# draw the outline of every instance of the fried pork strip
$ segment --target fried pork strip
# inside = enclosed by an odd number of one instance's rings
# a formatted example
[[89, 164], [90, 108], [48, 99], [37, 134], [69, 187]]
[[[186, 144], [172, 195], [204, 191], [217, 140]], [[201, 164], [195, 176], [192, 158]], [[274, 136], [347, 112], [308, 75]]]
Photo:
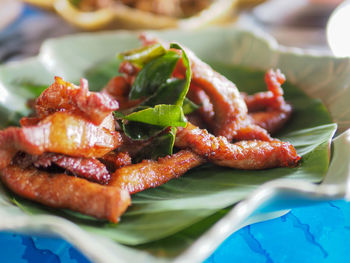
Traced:
[[[214, 109], [214, 116], [210, 117], [207, 116], [209, 108], [207, 107], [200, 111], [202, 117], [209, 125], [211, 130], [215, 135], [226, 137], [229, 141], [234, 140], [247, 140], [256, 139], [270, 141], [272, 140], [267, 131], [252, 122], [248, 115], [248, 110], [244, 100], [237, 88], [235, 84], [214, 70], [207, 64], [202, 61], [190, 50], [185, 48], [186, 53], [190, 61], [192, 74], [190, 93], [192, 88], [201, 89], [205, 92], [207, 97], [200, 94], [196, 97], [203, 100], [201, 104], [207, 105], [208, 97]], [[185, 67], [180, 59], [173, 74], [176, 78], [185, 76]], [[161, 42], [159, 40], [143, 33], [140, 38], [144, 45], [148, 45]], [[168, 43], [162, 43], [166, 46]]]
[[[111, 79], [106, 86], [102, 91], [102, 93], [106, 93], [110, 96], [118, 101], [119, 105], [119, 110], [122, 110], [134, 107], [141, 103], [143, 101], [140, 99], [134, 100], [130, 100], [128, 96], [131, 88], [131, 84], [130, 83], [134, 81], [134, 77], [127, 75], [129, 79], [128, 81], [125, 76], [118, 76]], [[126, 63], [124, 63], [120, 66], [122, 67], [122, 65], [126, 65]]]
[[214, 111], [213, 106], [208, 95], [206, 94], [204, 90], [192, 83], [187, 95], [188, 98], [192, 101], [198, 105], [200, 105], [200, 107], [198, 111], [201, 117], [205, 123], [207, 127], [211, 127], [213, 122], [215, 121], [214, 118], [215, 114]]
[[128, 152], [111, 152], [107, 154], [100, 158], [100, 161], [105, 164], [108, 169], [108, 170], [113, 172], [117, 169], [132, 164], [132, 160], [131, 157]]
[[38, 167], [42, 167], [46, 168], [54, 164], [65, 169], [69, 171], [74, 175], [102, 184], [107, 184], [110, 178], [110, 175], [105, 165], [98, 160], [93, 158], [72, 157], [60, 154], [50, 153], [45, 153], [39, 156], [37, 160], [34, 162], [34, 166]]
[[83, 116], [95, 124], [98, 125], [112, 112], [119, 108], [118, 102], [106, 94], [95, 92], [90, 92], [88, 89], [88, 83], [86, 79], [81, 79], [80, 87], [65, 81], [59, 77], [55, 77], [55, 82], [40, 95], [36, 101], [35, 109], [39, 118], [43, 118], [57, 111], [69, 111]]
[[283, 90], [281, 86], [286, 80], [285, 76], [278, 70], [275, 71], [271, 69], [265, 73], [265, 81], [268, 88], [268, 92], [260, 92], [250, 96], [243, 94], [244, 99], [247, 105], [250, 118], [251, 118], [253, 123], [265, 129], [270, 133], [274, 133], [283, 127], [290, 118], [292, 114], [292, 109], [291, 105], [287, 103], [284, 99], [283, 94]]
[[286, 123], [290, 118], [291, 117], [292, 109], [290, 106], [288, 110], [288, 106], [290, 105], [286, 105], [285, 110], [281, 110], [261, 112], [255, 112], [248, 115], [252, 118], [252, 121], [254, 124], [259, 126], [267, 131], [272, 134], [273, 134], [280, 130]]
[[256, 169], [263, 169], [275, 167], [291, 167], [296, 166], [300, 158], [291, 144], [286, 142], [276, 141], [261, 141], [257, 140], [247, 141], [241, 141], [233, 144], [229, 143], [225, 137], [216, 137], [210, 134], [205, 130], [200, 129], [189, 122], [186, 128], [179, 128], [176, 137], [175, 145], [180, 148], [184, 149], [189, 148], [197, 154], [218, 165], [239, 169], [245, 169], [249, 170]]
[[19, 166], [11, 165], [0, 171], [1, 180], [10, 190], [23, 197], [43, 204], [55, 208], [66, 208], [102, 219], [106, 219], [112, 222], [117, 223], [120, 217], [131, 203], [129, 193], [125, 190], [114, 187], [103, 186], [80, 178], [63, 174], [51, 174], [32, 168], [21, 169]]
[[211, 124], [215, 135], [220, 135], [224, 136], [230, 140], [234, 137], [236, 131], [240, 129], [241, 124], [245, 122], [247, 115], [247, 108], [236, 86], [230, 81], [220, 74], [215, 71], [208, 65], [196, 57], [193, 53], [186, 50], [187, 53], [191, 62], [192, 76], [192, 80], [195, 85], [203, 89], [210, 99], [214, 109], [214, 120]]
[[16, 127], [10, 127], [0, 132], [0, 169], [6, 167], [10, 162], [12, 158], [17, 151], [22, 151], [34, 155], [40, 155], [45, 152], [54, 152], [79, 157], [101, 157], [112, 150], [121, 145], [122, 141], [120, 134], [114, 130], [114, 119], [111, 113], [104, 120], [99, 127], [95, 125], [84, 118], [67, 112], [56, 112], [42, 120], [35, 126], [29, 126], [20, 128]]
[[112, 176], [109, 186], [116, 186], [128, 190], [130, 194], [136, 193], [152, 187], [156, 187], [163, 184], [172, 179], [182, 175], [189, 170], [206, 162], [196, 154], [189, 150], [183, 150], [175, 154], [161, 158], [156, 161], [152, 160], [144, 160], [140, 163], [127, 166], [116, 170], [116, 171]]

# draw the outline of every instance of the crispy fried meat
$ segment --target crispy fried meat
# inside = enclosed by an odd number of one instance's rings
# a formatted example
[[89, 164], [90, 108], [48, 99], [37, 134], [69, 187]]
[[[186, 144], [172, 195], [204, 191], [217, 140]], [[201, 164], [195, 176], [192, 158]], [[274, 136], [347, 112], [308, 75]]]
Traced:
[[[248, 110], [244, 100], [237, 88], [235, 84], [214, 70], [207, 64], [202, 61], [190, 50], [185, 48], [186, 53], [190, 61], [192, 73], [192, 77], [189, 94], [194, 99], [196, 103], [202, 105], [200, 112], [202, 117], [214, 134], [218, 136], [225, 136], [229, 141], [234, 140], [247, 140], [256, 139], [270, 141], [273, 140], [266, 131], [259, 126], [252, 123], [252, 119], [248, 115]], [[141, 34], [140, 39], [144, 45], [149, 45], [161, 41], [146, 34]], [[185, 68], [181, 60], [176, 66], [173, 75], [177, 77], [185, 76]], [[200, 93], [199, 88], [206, 93], [204, 94]], [[212, 111], [208, 99], [212, 105], [213, 109]], [[166, 46], [168, 43], [162, 43]]]
[[98, 160], [93, 158], [72, 157], [60, 154], [50, 153], [45, 153], [39, 156], [37, 160], [34, 162], [34, 166], [38, 167], [42, 167], [46, 168], [54, 164], [67, 170], [74, 175], [102, 184], [107, 184], [110, 178], [110, 175], [105, 165]]
[[27, 126], [33, 126], [38, 124], [41, 120], [41, 118], [37, 117], [22, 117], [20, 120], [20, 124], [22, 127]]
[[139, 104], [143, 101], [139, 99], [135, 100], [129, 100], [128, 96], [131, 88], [131, 85], [126, 78], [126, 77], [122, 76], [118, 76], [111, 79], [106, 86], [101, 92], [106, 93], [110, 96], [118, 101], [119, 105], [119, 110], [122, 110], [137, 106]]
[[256, 125], [262, 128], [272, 134], [273, 134], [280, 130], [286, 123], [290, 118], [292, 113], [292, 107], [288, 105], [287, 103], [285, 108], [284, 106], [284, 110], [265, 111], [261, 112], [253, 112], [248, 115], [252, 118], [252, 122]]
[[117, 152], [111, 151], [113, 152], [108, 153], [102, 157], [100, 159], [101, 162], [105, 164], [109, 171], [113, 172], [117, 169], [128, 165], [131, 165], [132, 161], [131, 157], [128, 152]]
[[32, 168], [21, 169], [19, 166], [11, 165], [0, 171], [0, 175], [3, 183], [12, 191], [21, 196], [54, 208], [66, 208], [96, 217], [102, 219], [106, 219], [112, 222], [117, 223], [120, 217], [131, 203], [128, 191], [115, 187], [104, 186], [76, 177], [63, 174], [52, 174]]
[[192, 52], [186, 50], [187, 53], [191, 62], [192, 76], [192, 83], [201, 88], [209, 97], [214, 109], [214, 121], [211, 122], [211, 128], [215, 134], [224, 136], [230, 140], [234, 138], [240, 127], [246, 123], [247, 113], [247, 108], [236, 86], [230, 81], [215, 71], [209, 66], [196, 57]]
[[109, 185], [119, 187], [128, 190], [131, 194], [139, 192], [152, 187], [156, 187], [167, 182], [171, 179], [178, 177], [182, 175], [189, 170], [205, 162], [201, 157], [189, 150], [183, 150], [175, 154], [161, 158], [156, 161], [152, 160], [145, 160], [140, 163], [127, 166], [116, 170], [111, 179]]
[[249, 170], [256, 169], [263, 169], [275, 167], [291, 167], [296, 166], [300, 158], [291, 144], [286, 142], [276, 141], [262, 141], [256, 140], [246, 141], [242, 141], [232, 144], [228, 142], [226, 138], [221, 136], [217, 137], [210, 134], [205, 130], [200, 129], [189, 122], [186, 128], [179, 128], [176, 137], [175, 145], [180, 148], [184, 149], [189, 148], [199, 155], [218, 165], [241, 169], [245, 169]]
[[[192, 79], [187, 97], [202, 107], [189, 117], [194, 120], [203, 127], [207, 127], [215, 136], [189, 122], [186, 128], [179, 127], [176, 136], [175, 146], [183, 150], [175, 154], [154, 160], [144, 160], [140, 163], [132, 164], [131, 160], [147, 146], [152, 144], [152, 139], [140, 142], [131, 140], [125, 135], [115, 131], [115, 121], [111, 113], [119, 108], [118, 100], [122, 110], [134, 107], [139, 104], [141, 100], [130, 101], [128, 97], [132, 85], [140, 69], [129, 61], [121, 63], [119, 71], [125, 75], [113, 78], [101, 93], [89, 92], [87, 80], [82, 79], [79, 87], [55, 77], [55, 83], [42, 93], [36, 101], [35, 109], [37, 116], [21, 119], [21, 128], [11, 127], [0, 132], [0, 178], [14, 192], [24, 197], [52, 207], [70, 209], [100, 218], [116, 222], [130, 204], [130, 195], [152, 187], [156, 187], [184, 174], [190, 169], [200, 165], [208, 160], [218, 165], [247, 170], [277, 167], [295, 167], [301, 158], [290, 143], [272, 139], [268, 132], [276, 132], [291, 117], [292, 107], [284, 101], [282, 85], [286, 79], [280, 71], [269, 70], [264, 77], [269, 91], [249, 96], [240, 93], [234, 84], [202, 61], [191, 51], [186, 49], [192, 72]], [[173, 71], [173, 77], [184, 78], [186, 69], [181, 59]], [[142, 34], [141, 38], [145, 46], [159, 41]], [[76, 175], [88, 180], [57, 172], [57, 165]], [[39, 170], [34, 167], [47, 168], [54, 164], [55, 170], [52, 174]], [[231, 139], [239, 142], [230, 143]]]
[[270, 133], [274, 133], [283, 127], [290, 118], [292, 113], [292, 109], [291, 105], [285, 102], [283, 95], [283, 90], [281, 86], [285, 81], [285, 76], [278, 70], [275, 71], [271, 69], [265, 73], [265, 81], [268, 88], [268, 92], [260, 92], [250, 96], [243, 94], [243, 96], [248, 108], [249, 115], [251, 118], [253, 123], [265, 129]]
[[65, 81], [59, 77], [55, 77], [55, 82], [40, 95], [36, 101], [36, 105], [35, 106], [38, 117], [43, 118], [57, 111], [69, 111], [81, 115], [95, 124], [98, 125], [112, 112], [119, 108], [118, 102], [106, 94], [94, 92], [89, 92], [87, 80], [81, 79], [80, 87]]
[[6, 167], [10, 162], [12, 158], [17, 151], [23, 151], [30, 154], [39, 155], [45, 152], [54, 152], [79, 157], [101, 157], [121, 144], [122, 140], [120, 134], [114, 130], [114, 119], [112, 114], [108, 115], [99, 127], [83, 118], [67, 112], [56, 112], [42, 120], [35, 126], [29, 126], [20, 128], [12, 127], [6, 129], [0, 132], [0, 169]]
[[187, 95], [188, 98], [192, 101], [198, 105], [200, 105], [200, 107], [198, 110], [199, 113], [205, 123], [207, 127], [211, 128], [214, 121], [214, 118], [215, 114], [214, 109], [209, 97], [205, 92], [204, 90], [192, 83]]

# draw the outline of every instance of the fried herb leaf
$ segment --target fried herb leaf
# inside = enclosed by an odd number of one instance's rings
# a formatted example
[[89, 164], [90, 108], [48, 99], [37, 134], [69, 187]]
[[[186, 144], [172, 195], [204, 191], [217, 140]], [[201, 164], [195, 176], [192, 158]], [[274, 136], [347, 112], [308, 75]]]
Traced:
[[191, 101], [190, 99], [186, 98], [185, 97], [183, 104], [182, 109], [183, 107], [183, 111], [185, 115], [189, 114], [197, 110], [200, 106]]
[[120, 53], [118, 56], [119, 59], [129, 61], [136, 64], [140, 66], [142, 66], [154, 59], [165, 54], [166, 52], [165, 48], [161, 45], [161, 44], [157, 43], [155, 44], [135, 49]]
[[129, 97], [131, 100], [138, 99], [144, 97], [148, 97], [154, 94], [162, 84], [164, 84], [170, 77], [175, 68], [176, 64], [180, 57], [180, 55], [173, 51], [168, 51], [167, 53], [160, 57], [154, 59], [145, 65], [141, 71], [139, 72], [137, 76], [130, 92]]
[[177, 129], [174, 127], [170, 127], [153, 138], [151, 142], [143, 148], [136, 161], [141, 161], [145, 159], [157, 159], [157, 158], [173, 154], [173, 147], [175, 142], [175, 138]]
[[182, 51], [182, 62], [186, 69], [186, 80], [184, 88], [182, 92], [179, 97], [178, 103], [180, 104], [177, 104], [182, 106], [182, 105], [185, 98], [189, 89], [190, 84], [191, 80], [191, 74], [192, 76], [191, 70], [190, 63], [186, 53], [178, 44], [174, 43], [173, 42], [170, 46], [170, 48], [172, 48], [177, 49]]
[[130, 121], [126, 122], [125, 120], [120, 120], [120, 125], [123, 130], [123, 131], [127, 136], [133, 140], [147, 140], [152, 137], [156, 136], [163, 131], [166, 127], [157, 126], [143, 123], [139, 122]]
[[167, 105], [163, 104], [161, 105], [157, 105], [153, 108], [144, 109], [130, 114], [124, 117], [125, 121], [126, 120], [143, 123], [163, 127], [168, 127], [172, 126], [177, 127], [182, 126], [180, 127], [185, 127], [187, 123], [186, 119], [184, 115], [181, 107], [176, 105]]
[[141, 104], [141, 105], [153, 107], [156, 105], [160, 104], [164, 104], [181, 105], [182, 103], [183, 98], [181, 98], [181, 93], [182, 95], [186, 82], [187, 81], [183, 79], [171, 78], [173, 79], [168, 79], [165, 83], [161, 85], [155, 94]]

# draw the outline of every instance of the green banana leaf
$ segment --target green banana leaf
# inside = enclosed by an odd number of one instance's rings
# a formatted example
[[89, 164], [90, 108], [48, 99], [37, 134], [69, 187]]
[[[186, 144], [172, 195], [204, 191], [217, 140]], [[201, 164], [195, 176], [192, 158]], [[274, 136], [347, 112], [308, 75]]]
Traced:
[[[2, 186], [0, 193], [0, 215], [5, 215], [0, 227], [14, 227], [14, 218], [18, 218], [17, 226], [29, 229], [41, 220], [50, 220], [40, 228], [48, 232], [59, 233], [76, 244], [89, 256], [99, 262], [108, 262], [108, 259], [132, 259], [145, 261], [164, 260], [171, 260], [182, 255], [189, 255], [195, 260], [203, 260], [207, 252], [190, 252], [192, 248], [204, 237], [207, 230], [211, 231], [227, 218], [234, 218], [238, 223], [234, 225], [236, 229], [247, 223], [248, 211], [239, 213], [237, 202], [250, 197], [265, 183], [273, 183], [277, 179], [286, 179], [293, 187], [295, 182], [320, 183], [327, 174], [330, 157], [329, 144], [337, 127], [331, 119], [337, 120], [342, 132], [348, 127], [348, 120], [339, 108], [345, 104], [344, 99], [340, 98], [338, 105], [332, 105], [328, 99], [334, 98], [325, 86], [334, 85], [333, 92], [337, 93], [339, 88], [350, 82], [347, 74], [350, 63], [345, 60], [336, 60], [332, 58], [296, 54], [277, 49], [275, 42], [269, 39], [262, 39], [249, 32], [231, 29], [215, 28], [194, 33], [170, 31], [159, 33], [165, 40], [175, 40], [191, 48], [214, 68], [236, 83], [240, 90], [250, 93], [266, 90], [263, 78], [264, 70], [273, 67], [280, 67], [290, 81], [284, 85], [285, 97], [295, 107], [292, 119], [277, 136], [282, 140], [290, 141], [302, 157], [301, 164], [295, 168], [278, 168], [259, 171], [245, 171], [225, 168], [207, 164], [192, 170], [179, 179], [175, 179], [160, 187], [142, 192], [133, 196], [133, 204], [121, 219], [120, 223], [116, 225], [94, 219], [71, 211], [50, 209], [13, 195]], [[59, 75], [69, 81], [77, 82], [81, 76], [90, 79], [90, 89], [99, 90], [113, 73], [117, 74], [118, 63], [109, 58], [124, 50], [135, 48], [139, 45], [135, 34], [123, 32], [121, 33], [87, 34], [52, 40], [45, 43], [38, 58], [30, 59], [19, 64], [5, 65], [0, 68], [0, 125], [4, 127], [16, 122], [20, 116], [28, 113], [25, 103], [28, 98], [33, 98], [37, 94], [23, 84], [49, 85], [53, 80], [53, 75]], [[328, 80], [325, 75], [331, 69], [338, 73], [337, 79], [328, 73]], [[317, 96], [323, 99], [332, 116], [328, 112]], [[99, 249], [98, 253], [90, 249], [93, 243]], [[217, 233], [222, 240], [229, 232]], [[68, 219], [73, 225], [59, 218]], [[60, 232], [53, 227], [61, 226]], [[310, 97], [313, 90], [318, 92]], [[336, 196], [343, 195], [340, 190]], [[241, 207], [247, 202], [243, 200]], [[262, 219], [269, 218], [267, 214]], [[13, 215], [12, 221], [8, 218]], [[262, 220], [257, 217], [253, 220]]]

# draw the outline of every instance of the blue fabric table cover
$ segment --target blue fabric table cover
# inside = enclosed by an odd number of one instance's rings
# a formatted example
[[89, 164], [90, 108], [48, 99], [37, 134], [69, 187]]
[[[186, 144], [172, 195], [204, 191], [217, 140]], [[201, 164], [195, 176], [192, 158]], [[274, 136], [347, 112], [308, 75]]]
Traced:
[[[277, 262], [306, 262], [310, 263], [329, 262], [350, 262], [349, 250], [350, 246], [350, 203], [341, 200], [339, 201], [326, 202], [311, 206], [298, 208], [279, 218], [247, 226], [233, 234], [222, 243], [210, 257], [204, 263], [239, 262], [264, 262], [268, 263]], [[39, 262], [52, 263], [86, 263], [90, 262], [79, 250], [62, 239], [36, 236], [31, 236], [8, 232], [0, 232], [0, 263], [35, 263]], [[19, 31], [29, 19], [44, 15], [41, 10], [26, 6], [18, 20], [0, 33], [0, 43], [7, 45], [6, 38], [15, 31]], [[11, 44], [11, 54], [16, 54], [13, 59], [18, 59], [22, 57], [20, 45], [29, 40], [25, 38], [17, 40], [18, 48]], [[77, 29], [67, 26], [64, 31], [56, 34], [74, 33]], [[36, 49], [27, 51], [22, 56], [35, 55]], [[5, 60], [8, 56], [0, 51], [0, 62]], [[51, 38], [56, 33], [47, 32]]]
[[[350, 262], [349, 250], [350, 246], [350, 203], [343, 201], [334, 201], [330, 202], [324, 202], [313, 206], [297, 208], [279, 218], [247, 226], [238, 231], [225, 240], [204, 263], [241, 262], [270, 263], [276, 262], [283, 263], [291, 262], [306, 263], [346, 263]], [[75, 248], [62, 239], [23, 235], [7, 232], [0, 232], [0, 262], [7, 263], [35, 263], [39, 262], [56, 263], [86, 263], [91, 262]]]

